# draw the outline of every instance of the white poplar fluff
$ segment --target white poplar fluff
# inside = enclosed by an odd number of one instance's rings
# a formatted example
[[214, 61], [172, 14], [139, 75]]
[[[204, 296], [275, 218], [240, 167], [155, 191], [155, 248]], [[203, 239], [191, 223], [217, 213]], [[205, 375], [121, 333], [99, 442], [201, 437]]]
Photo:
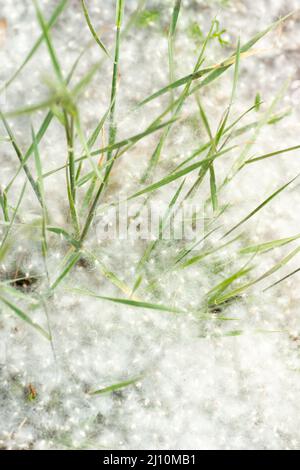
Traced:
[[[241, 225], [227, 234], [280, 188], [300, 173], [299, 148], [246, 165], [223, 185], [240, 155], [244, 161], [300, 145], [300, 112], [299, 26], [300, 14], [296, 11], [254, 45], [249, 54], [240, 53], [239, 75], [227, 125], [231, 124], [256, 103], [256, 108], [246, 114], [228, 134], [233, 149], [214, 161], [217, 186], [218, 209], [212, 210], [209, 172], [192, 200], [202, 204], [208, 237], [181, 259], [184, 250], [193, 245], [192, 240], [159, 240], [139, 270], [138, 265], [151, 240], [111, 238], [102, 240], [98, 223], [114, 224], [113, 204], [207, 156], [207, 151], [176, 170], [195, 151], [209, 140], [197, 103], [197, 95], [214, 136], [230, 102], [235, 70], [234, 64], [214, 82], [186, 98], [164, 142], [158, 161], [149, 178], [141, 182], [153, 153], [165, 129], [158, 130], [141, 139], [115, 161], [81, 249], [82, 256], [62, 281], [56, 284], [70, 250], [79, 251], [64, 234], [47, 230], [46, 270], [41, 244], [43, 210], [12, 145], [3, 121], [0, 128], [1, 196], [12, 180], [7, 195], [8, 222], [0, 206], [0, 449], [300, 449], [300, 387], [299, 256], [296, 251], [299, 246], [300, 179], [293, 182]], [[43, 31], [33, 2], [29, 0], [0, 0], [0, 64], [1, 110], [24, 157], [34, 138], [51, 106], [54, 118], [36, 147], [42, 166], [44, 195], [49, 227], [59, 227], [78, 239], [70, 214], [65, 167], [68, 155], [61, 99], [70, 115], [75, 102], [82, 136], [75, 124], [74, 158], [86, 154], [86, 142], [105, 113], [109, 110], [105, 124], [91, 151], [110, 144], [109, 124], [117, 127], [114, 143], [143, 132], [184, 89], [184, 84], [138, 108], [138, 103], [170, 82], [168, 37], [174, 1], [147, 0], [136, 14], [137, 0], [126, 0], [122, 24], [114, 116], [110, 104], [115, 35], [115, 1], [85, 0], [90, 21], [110, 56], [92, 38], [80, 1], [70, 0], [49, 33], [64, 79], [86, 45], [91, 44], [79, 61], [68, 87], [70, 102], [56, 72], [45, 40], [11, 83], [5, 87]], [[241, 46], [273, 22], [299, 8], [298, 0], [241, 0], [229, 1], [182, 0], [174, 35], [174, 80], [192, 73], [214, 17], [218, 18], [200, 68], [218, 64], [236, 52], [239, 36]], [[180, 199], [189, 191], [198, 174], [198, 169], [133, 200], [139, 210], [148, 193], [155, 210], [167, 207], [185, 177]], [[103, 173], [98, 157], [87, 155], [79, 179], [96, 170], [96, 188]], [[80, 209], [90, 180], [77, 187], [76, 202], [81, 231], [89, 211]], [[47, 22], [60, 1], [40, 0], [37, 7]], [[218, 285], [243, 270], [219, 295], [220, 304], [207, 305]], [[291, 237], [295, 238], [261, 250], [240, 251], [247, 247]], [[74, 98], [75, 87], [96, 63], [100, 65]], [[26, 167], [39, 180], [33, 151]], [[255, 122], [248, 132], [232, 133]], [[200, 260], [188, 266], [183, 264], [197, 255]], [[23, 109], [46, 103], [29, 113]], [[173, 117], [171, 112], [160, 123]], [[106, 152], [100, 163], [105, 166]], [[13, 218], [19, 198], [21, 203]], [[234, 297], [225, 295], [236, 290]]]

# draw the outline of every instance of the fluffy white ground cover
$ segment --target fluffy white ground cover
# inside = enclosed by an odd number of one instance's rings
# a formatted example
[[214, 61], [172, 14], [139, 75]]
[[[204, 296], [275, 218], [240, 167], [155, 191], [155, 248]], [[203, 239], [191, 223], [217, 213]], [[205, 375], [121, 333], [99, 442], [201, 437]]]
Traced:
[[[299, 255], [272, 276], [248, 290], [246, 295], [229, 305], [221, 314], [235, 321], [218, 321], [218, 312], [211, 312], [208, 321], [188, 312], [200, 308], [207, 291], [245, 265], [252, 256], [242, 257], [237, 253], [241, 247], [296, 235], [300, 231], [298, 205], [300, 201], [299, 183], [295, 182], [231, 236], [242, 234], [240, 239], [217, 253], [185, 269], [163, 273], [169, 262], [183, 248], [180, 243], [160, 242], [146, 266], [143, 281], [137, 293], [143, 300], [185, 309], [187, 313], [177, 314], [122, 305], [72, 292], [73, 287], [88, 288], [100, 295], [126, 298], [127, 286], [132, 287], [136, 278], [136, 266], [147, 245], [144, 241], [112, 240], [98, 242], [96, 230], [92, 229], [85, 246], [99, 261], [78, 264], [50, 298], [35, 309], [31, 307], [45, 290], [46, 282], [39, 237], [40, 210], [31, 188], [27, 188], [10, 240], [9, 248], [1, 260], [1, 281], [15, 271], [36, 277], [34, 289], [28, 293], [15, 289], [14, 303], [29, 311], [32, 319], [52, 332], [52, 344], [1, 304], [0, 329], [0, 448], [19, 448], [208, 449], [291, 449], [300, 447], [299, 427], [300, 357], [298, 273], [268, 291], [262, 290], [299, 267]], [[251, 148], [249, 142], [256, 131], [238, 137], [239, 151], [249, 144], [248, 158], [299, 144], [299, 117], [300, 79], [298, 62], [300, 47], [298, 30], [300, 15], [296, 13], [255, 47], [260, 50], [252, 57], [242, 59], [237, 93], [231, 116], [236, 117], [250, 107], [258, 92], [263, 102], [260, 111], [247, 117], [242, 124], [261, 118], [277, 95], [273, 113], [291, 112], [277, 124], [263, 126]], [[118, 140], [142, 132], [164, 108], [170, 96], [154, 101], [137, 112], [130, 112], [136, 103], [169, 82], [167, 34], [173, 3], [148, 0], [146, 9], [155, 13], [151, 22], [132, 27], [122, 41], [117, 107]], [[201, 38], [195, 24], [206, 34], [215, 15], [226, 32], [221, 37], [230, 44], [221, 46], [216, 38], [206, 51], [207, 63], [215, 63], [232, 53], [240, 35], [242, 44], [273, 21], [299, 7], [297, 0], [211, 2], [183, 0], [178, 25], [175, 47], [176, 79], [191, 72], [195, 64]], [[246, 166], [219, 194], [222, 206], [230, 205], [216, 223], [219, 228], [210, 239], [207, 249], [218, 245], [223, 235], [272, 193], [299, 173], [299, 150]], [[40, 33], [32, 1], [0, 0], [3, 32], [0, 41], [0, 78], [4, 82], [12, 75]], [[109, 104], [111, 65], [95, 43], [81, 59], [72, 83], [76, 83], [92, 65], [103, 58], [103, 64], [79, 100], [84, 132], [89, 136]], [[182, 110], [183, 117], [167, 140], [154, 176], [155, 181], [167, 174], [208, 139], [198, 118], [195, 100], [190, 98]], [[10, 111], [42, 101], [49, 95], [49, 84], [54, 82], [51, 64], [44, 44], [9, 88], [2, 109]], [[64, 75], [68, 73], [78, 54], [91, 38], [79, 2], [72, 0], [51, 33]], [[141, 188], [140, 180], [159, 137], [153, 133], [130, 151], [115, 165], [104, 202], [112, 202]], [[68, 228], [68, 208], [64, 170], [45, 179], [46, 199], [52, 225]], [[214, 130], [228, 104], [232, 86], [233, 68], [199, 95]], [[65, 164], [66, 146], [64, 131], [58, 121], [53, 121], [40, 145], [44, 173]], [[113, 52], [115, 1], [92, 0], [86, 3], [91, 17], [108, 49]], [[31, 115], [8, 118], [20, 146], [26, 150], [31, 142], [31, 122], [37, 130], [46, 111], [40, 111]], [[255, 257], [254, 279], [271, 268], [297, 246], [297, 241]], [[49, 238], [48, 266], [52, 281], [60, 272], [60, 264], [68, 249], [68, 244], [52, 233]], [[11, 143], [1, 142], [1, 186], [5, 187], [19, 167]], [[221, 184], [236, 157], [236, 150], [216, 163], [217, 180]], [[178, 187], [178, 180], [152, 196], [156, 204], [169, 202]], [[112, 393], [89, 395], [90, 391], [135, 378], [136, 383]], [[13, 187], [11, 204], [16, 204], [24, 182], [24, 174], [20, 173]], [[46, 0], [39, 3], [47, 19], [58, 2]], [[134, 11], [137, 2], [127, 0], [124, 19]], [[206, 183], [197, 195], [204, 200], [210, 195]], [[112, 281], [112, 271], [122, 283], [121, 290]], [[157, 282], [153, 291], [146, 289], [153, 280]], [[210, 207], [205, 216], [212, 216]]]

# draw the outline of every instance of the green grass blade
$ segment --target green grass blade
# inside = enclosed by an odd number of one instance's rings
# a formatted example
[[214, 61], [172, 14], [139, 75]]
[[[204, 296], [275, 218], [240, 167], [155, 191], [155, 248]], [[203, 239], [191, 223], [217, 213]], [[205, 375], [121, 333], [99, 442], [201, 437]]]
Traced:
[[108, 393], [111, 393], [127, 387], [134, 384], [140, 380], [142, 379], [140, 377], [132, 379], [128, 380], [127, 380], [105, 387], [101, 389], [89, 392], [89, 394], [94, 396], [96, 395], [100, 395]]
[[249, 246], [240, 250], [241, 255], [242, 254], [249, 254], [253, 253], [257, 254], [260, 253], [264, 253], [279, 247], [284, 246], [300, 238], [300, 234], [294, 235], [296, 236], [275, 240], [255, 245]]
[[216, 177], [213, 163], [209, 166], [210, 178], [210, 183], [211, 201], [213, 210], [215, 213], [218, 209], [219, 204], [218, 203], [217, 188]]
[[[176, 28], [180, 10], [181, 6], [181, 0], [173, 0], [175, 1], [173, 9], [172, 17], [171, 22], [169, 29], [168, 42], [168, 46], [169, 68], [169, 79], [170, 83], [174, 82], [175, 80], [175, 76], [174, 53], [174, 44]], [[172, 102], [174, 101], [174, 97], [172, 93], [171, 96]]]
[[85, 18], [90, 31], [93, 37], [96, 42], [100, 47], [105, 54], [109, 57], [110, 57], [109, 53], [103, 42], [101, 41], [94, 28], [91, 22], [87, 7], [86, 8], [85, 0], [81, 0], [81, 2]]
[[130, 296], [131, 294], [131, 289], [125, 282], [118, 278], [118, 276], [107, 267], [100, 258], [93, 253], [85, 249], [83, 253], [87, 255], [88, 258], [95, 262], [96, 269], [98, 269], [103, 276], [108, 280], [122, 292], [126, 295]]
[[246, 290], [270, 276], [276, 272], [284, 266], [300, 252], [300, 247], [298, 247], [295, 249], [277, 263], [270, 269], [256, 279], [232, 291], [225, 295], [215, 299], [213, 303], [218, 304], [226, 302], [232, 298], [245, 293]]
[[276, 282], [272, 284], [265, 289], [264, 288], [264, 292], [278, 285], [291, 277], [299, 272], [300, 272], [300, 268], [297, 268], [297, 269], [288, 274]]
[[82, 255], [80, 252], [75, 252], [70, 255], [61, 274], [59, 275], [53, 283], [50, 288], [50, 291], [54, 291], [55, 289], [69, 273], [74, 266], [78, 262]]
[[274, 192], [249, 214], [238, 223], [223, 236], [223, 238], [227, 236], [251, 218], [259, 211], [275, 198], [278, 195], [282, 192], [297, 179], [299, 175], [295, 177], [287, 183]]
[[197, 169], [209, 162], [210, 162], [231, 150], [227, 149], [201, 161], [191, 165], [177, 172], [173, 173], [150, 185], [135, 193], [127, 199], [129, 200], [140, 196], [147, 193], [152, 192], [159, 188], [172, 182], [179, 178], [180, 178]]
[[[14, 135], [11, 129], [2, 112], [0, 110], [0, 117], [3, 123], [7, 133], [10, 139], [10, 141], [21, 164], [23, 164], [23, 168], [29, 182], [34, 192], [35, 193], [39, 203], [42, 204], [42, 199], [37, 185], [27, 165], [23, 163], [24, 158], [22, 153], [17, 143]], [[6, 190], [7, 192], [7, 187]]]
[[201, 261], [206, 257], [216, 253], [224, 248], [225, 248], [235, 242], [239, 237], [236, 237], [228, 242], [221, 244], [214, 248], [204, 251], [200, 254], [194, 256], [183, 263], [180, 266], [181, 269], [184, 269], [192, 265]]
[[62, 237], [76, 248], [79, 248], [79, 244], [78, 243], [67, 231], [63, 229], [58, 227], [53, 227], [49, 226], [48, 225], [47, 230], [58, 235], [62, 236]]
[[[123, 13], [125, 0], [117, 0], [116, 11], [116, 27], [115, 48], [115, 52], [113, 69], [111, 91], [110, 105], [109, 128], [109, 146], [112, 146], [115, 142], [117, 132], [115, 118], [116, 97], [117, 93], [117, 85], [119, 66], [120, 47], [121, 35], [121, 29]], [[112, 157], [112, 152], [110, 149], [107, 153], [107, 160], [110, 160]]]
[[102, 300], [106, 300], [115, 303], [133, 307], [147, 309], [161, 311], [171, 313], [180, 314], [187, 313], [183, 310], [163, 305], [129, 299], [124, 299], [98, 295], [88, 290], [82, 289], [72, 289], [72, 292], [76, 292], [79, 294], [88, 296]]
[[54, 69], [56, 74], [59, 81], [63, 83], [63, 81], [64, 81], [62, 72], [56, 53], [53, 47], [52, 42], [50, 36], [50, 32], [48, 28], [38, 4], [38, 0], [33, 0], [34, 5], [36, 10], [36, 14], [41, 28], [43, 33], [44, 39], [47, 45], [47, 46], [52, 63]]
[[36, 136], [34, 130], [33, 126], [31, 126], [32, 139], [34, 148], [35, 165], [37, 173], [37, 184], [39, 191], [40, 196], [41, 194], [42, 212], [42, 252], [45, 263], [46, 263], [47, 249], [48, 249], [47, 245], [46, 226], [48, 217], [47, 214], [47, 209], [45, 199], [44, 187], [42, 173], [42, 165], [38, 145]]
[[30, 317], [23, 311], [13, 303], [8, 300], [2, 296], [0, 294], [0, 301], [4, 304], [12, 311], [21, 319], [25, 322], [32, 327], [48, 340], [50, 341], [51, 339], [49, 333], [36, 323], [32, 321]]
[[16, 205], [13, 215], [10, 220], [9, 224], [6, 228], [4, 236], [1, 242], [0, 249], [0, 260], [2, 257], [4, 251], [5, 253], [5, 244], [7, 240], [12, 228], [16, 217], [24, 195], [27, 184], [26, 180], [21, 190], [21, 192]]
[[223, 292], [234, 282], [249, 274], [249, 272], [254, 268], [251, 267], [247, 268], [243, 268], [239, 270], [218, 284], [211, 289], [206, 295], [208, 299], [208, 305], [210, 305], [214, 303], [215, 298], [218, 298], [222, 292]]
[[246, 161], [244, 165], [249, 164], [276, 156], [280, 155], [300, 149], [300, 145], [296, 145], [298, 146], [294, 146], [290, 147], [280, 150], [268, 153], [261, 156], [252, 158]]
[[0, 205], [2, 209], [4, 220], [5, 222], [9, 222], [8, 201], [7, 203], [7, 194], [6, 190], [2, 190], [0, 187]]

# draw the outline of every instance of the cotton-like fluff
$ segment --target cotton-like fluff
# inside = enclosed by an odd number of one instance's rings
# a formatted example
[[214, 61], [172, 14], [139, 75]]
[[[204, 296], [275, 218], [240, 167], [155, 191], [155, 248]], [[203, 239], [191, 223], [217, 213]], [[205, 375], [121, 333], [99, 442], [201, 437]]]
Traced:
[[[296, 181], [247, 221], [240, 230], [221, 238], [299, 172], [298, 150], [244, 166], [226, 186], [222, 182], [234, 173], [236, 159], [242, 156], [243, 161], [298, 144], [299, 126], [298, 13], [257, 44], [254, 57], [241, 57], [240, 77], [230, 115], [230, 123], [253, 105], [257, 93], [263, 102], [259, 111], [245, 116], [240, 125], [253, 125], [249, 133], [235, 137], [236, 148], [215, 162], [220, 204], [228, 209], [210, 226], [212, 217], [207, 180], [197, 194], [205, 222], [212, 232], [204, 241], [202, 231], [197, 236], [197, 246], [184, 240], [159, 241], [140, 270], [139, 266], [152, 240], [102, 239], [98, 223], [106, 221], [108, 228], [114, 225], [112, 206], [142, 188], [141, 179], [162, 132], [154, 133], [134, 146], [117, 160], [85, 245], [85, 255], [53, 293], [48, 289], [61, 273], [69, 247], [67, 239], [52, 232], [48, 234], [48, 279], [41, 251], [41, 209], [29, 184], [15, 222], [8, 250], [0, 265], [1, 293], [23, 312], [28, 312], [33, 325], [16, 315], [16, 310], [0, 302], [0, 448], [15, 449], [98, 448], [129, 449], [299, 449], [299, 365], [298, 273], [270, 289], [264, 290], [299, 267], [299, 257], [295, 256], [278, 271], [266, 275], [298, 246], [297, 241], [261, 254], [240, 254], [243, 247], [299, 234], [298, 203], [300, 189]], [[139, 109], [136, 104], [169, 82], [167, 33], [173, 2], [146, 1], [147, 13], [121, 40], [117, 105], [117, 140], [144, 132], [170, 101], [169, 93]], [[175, 43], [175, 79], [193, 71], [203, 38], [216, 14], [224, 46], [217, 37], [208, 44], [205, 64], [215, 64], [233, 52], [240, 36], [242, 44], [273, 21], [297, 7], [297, 1], [182, 1]], [[51, 225], [69, 230], [71, 225], [65, 180], [66, 142], [63, 127], [54, 119], [39, 146], [44, 171], [45, 197]], [[1, 82], [9, 80], [40, 33], [32, 2], [0, 1], [5, 30], [0, 38]], [[89, 137], [109, 106], [112, 63], [95, 43], [80, 60], [71, 82], [72, 88], [100, 60], [99, 70], [77, 100], [84, 135]], [[182, 108], [179, 121], [167, 137], [152, 182], [165, 177], [207, 141], [207, 134], [201, 121], [197, 104], [191, 95]], [[44, 43], [6, 91], [5, 112], [47, 100], [57, 85]], [[78, 1], [71, 0], [51, 33], [64, 76], [68, 74], [85, 44], [92, 39]], [[214, 133], [231, 99], [233, 68], [198, 94]], [[237, 288], [253, 279], [264, 278], [223, 308], [207, 305], [207, 293], [222, 281], [250, 264], [253, 269], [233, 286]], [[105, 44], [113, 52], [115, 2], [85, 1], [91, 17]], [[31, 142], [31, 122], [37, 131], [45, 115], [43, 110], [28, 116], [8, 119], [21, 149], [26, 152]], [[18, 171], [19, 164], [12, 145], [1, 141], [1, 187], [2, 191]], [[163, 187], [151, 197], [155, 211], [166, 210], [183, 180], [179, 179]], [[164, 305], [170, 312], [113, 302], [117, 298]], [[18, 173], [8, 200], [16, 206], [24, 183], [24, 173]], [[48, 19], [58, 2], [39, 1], [39, 5]], [[128, 385], [100, 395], [92, 392], [126, 381]], [[136, 1], [126, 1], [125, 22], [138, 5]], [[106, 146], [108, 138], [107, 126], [94, 147]], [[187, 175], [182, 198], [195, 179]], [[196, 263], [184, 266], [182, 262], [205, 253]], [[78, 138], [75, 144], [76, 155], [81, 155], [82, 145]], [[142, 209], [144, 198], [139, 198], [135, 210]], [[34, 160], [29, 158], [28, 167], [35, 173]], [[51, 334], [51, 342], [36, 326]], [[287, 117], [274, 124], [274, 115]], [[83, 197], [83, 188], [77, 190], [80, 202]], [[21, 279], [7, 286], [8, 278]], [[88, 160], [83, 169], [91, 171]], [[144, 214], [137, 222], [145, 222]]]

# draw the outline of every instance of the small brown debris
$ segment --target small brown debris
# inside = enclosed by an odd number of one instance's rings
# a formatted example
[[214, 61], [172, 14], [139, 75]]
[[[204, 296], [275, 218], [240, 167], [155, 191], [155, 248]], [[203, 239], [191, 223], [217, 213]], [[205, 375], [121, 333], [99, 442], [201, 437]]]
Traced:
[[22, 291], [25, 292], [30, 291], [34, 289], [34, 286], [37, 282], [38, 281], [36, 277], [32, 276], [26, 276], [16, 279], [14, 279], [11, 281], [11, 285], [17, 289]]
[[7, 29], [7, 20], [4, 18], [0, 18], [0, 47], [4, 45], [6, 37]]
[[37, 392], [34, 386], [30, 383], [28, 386], [27, 393], [28, 400], [31, 401], [35, 400], [37, 397]]

